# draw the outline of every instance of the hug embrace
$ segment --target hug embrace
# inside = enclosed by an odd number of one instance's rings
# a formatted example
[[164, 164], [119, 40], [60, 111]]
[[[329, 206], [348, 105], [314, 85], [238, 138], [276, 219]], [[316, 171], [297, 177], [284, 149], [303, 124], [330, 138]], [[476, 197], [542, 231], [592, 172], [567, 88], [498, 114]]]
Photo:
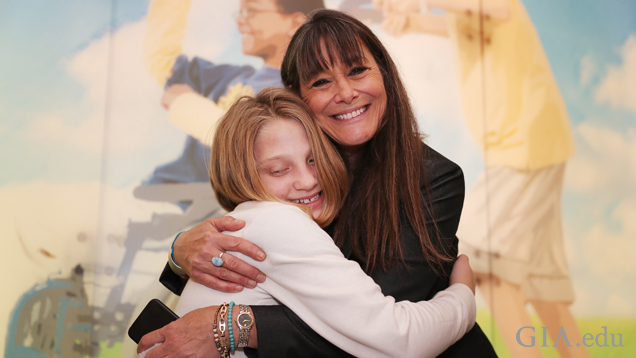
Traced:
[[474, 281], [466, 256], [457, 257], [457, 231], [464, 198], [464, 183], [462, 169], [423, 143], [409, 99], [396, 67], [384, 46], [366, 25], [346, 14], [328, 9], [312, 13], [291, 39], [280, 72], [285, 89], [266, 88], [254, 97], [243, 97], [235, 102], [217, 124], [210, 159], [210, 179], [217, 198], [229, 216], [210, 219], [177, 236], [169, 263], [160, 280], [181, 297], [175, 310], [182, 318], [143, 337], [138, 348], [147, 358], [231, 356], [268, 357], [496, 357], [490, 343], [475, 321]]

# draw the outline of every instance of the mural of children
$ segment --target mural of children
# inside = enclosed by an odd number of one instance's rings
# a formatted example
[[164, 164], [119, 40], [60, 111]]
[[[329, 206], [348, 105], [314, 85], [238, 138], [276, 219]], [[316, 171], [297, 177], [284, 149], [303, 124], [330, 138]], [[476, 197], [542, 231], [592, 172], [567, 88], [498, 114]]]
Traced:
[[209, 182], [205, 157], [204, 141], [216, 119], [220, 117], [233, 101], [243, 95], [252, 95], [269, 86], [281, 86], [279, 69], [288, 43], [296, 29], [304, 22], [306, 13], [317, 8], [324, 8], [322, 0], [293, 1], [289, 0], [242, 0], [236, 19], [239, 31], [242, 36], [242, 49], [244, 54], [263, 58], [264, 66], [259, 69], [246, 65], [216, 64], [199, 57], [189, 59], [182, 54], [181, 43], [185, 34], [190, 1], [176, 0], [153, 0], [149, 6], [144, 54], [147, 67], [154, 78], [166, 87], [161, 103], [169, 112], [169, 121], [189, 134], [181, 157], [170, 163], [158, 167], [147, 181], [147, 184], [190, 182]]
[[[568, 305], [574, 301], [574, 292], [567, 265], [562, 231], [561, 194], [566, 160], [574, 155], [574, 146], [566, 108], [535, 28], [520, 0], [438, 0], [374, 1], [375, 6], [383, 10], [385, 17], [383, 26], [389, 33], [398, 34], [411, 31], [448, 36], [457, 55], [464, 117], [470, 133], [482, 151], [486, 168], [467, 196], [458, 234], [461, 251], [468, 254], [477, 276], [480, 290], [490, 308], [509, 350], [514, 357], [541, 357], [539, 346], [524, 347], [517, 340], [520, 327], [533, 326], [526, 308], [526, 301], [530, 302], [548, 330], [553, 342], [559, 342], [557, 350], [562, 357], [589, 357], [585, 347], [567, 346], [562, 340], [565, 333], [568, 339], [581, 342], [581, 335]], [[432, 14], [428, 8], [444, 9], [445, 15]]]

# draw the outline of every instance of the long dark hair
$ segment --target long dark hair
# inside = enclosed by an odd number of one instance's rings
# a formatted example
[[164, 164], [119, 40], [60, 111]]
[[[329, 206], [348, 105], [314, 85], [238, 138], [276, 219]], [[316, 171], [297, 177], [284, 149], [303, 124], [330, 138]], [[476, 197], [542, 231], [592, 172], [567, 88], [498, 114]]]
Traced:
[[[369, 28], [356, 19], [342, 12], [331, 10], [320, 10], [310, 14], [308, 21], [297, 30], [288, 47], [281, 69], [282, 83], [298, 93], [302, 85], [337, 61], [348, 67], [363, 63], [363, 48], [367, 48], [374, 58], [381, 72], [387, 96], [387, 105], [380, 127], [375, 135], [366, 145], [353, 173], [353, 182], [334, 229], [334, 240], [340, 247], [348, 241], [355, 256], [364, 261], [367, 272], [371, 272], [379, 265], [385, 270], [397, 260], [403, 260], [400, 236], [401, 231], [400, 218], [404, 215], [419, 238], [423, 254], [437, 273], [443, 275], [443, 264], [451, 259], [443, 250], [442, 245], [434, 245], [427, 231], [425, 211], [432, 220], [434, 215], [426, 197], [430, 198], [423, 159], [422, 140], [409, 98], [396, 66], [385, 48]], [[427, 189], [423, 197], [421, 185]]]

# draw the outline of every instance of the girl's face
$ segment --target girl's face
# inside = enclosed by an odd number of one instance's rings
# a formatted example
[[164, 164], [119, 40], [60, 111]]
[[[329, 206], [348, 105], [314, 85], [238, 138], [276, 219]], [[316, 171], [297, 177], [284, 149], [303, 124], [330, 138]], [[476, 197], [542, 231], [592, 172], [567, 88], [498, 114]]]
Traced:
[[333, 139], [342, 146], [353, 149], [358, 148], [372, 138], [378, 130], [387, 104], [386, 93], [381, 73], [375, 60], [367, 48], [363, 45], [364, 62], [350, 67], [335, 62], [331, 67], [315, 76], [308, 83], [301, 83], [300, 92], [302, 97], [314, 113], [321, 128]]
[[257, 135], [255, 143], [255, 155], [262, 184], [278, 198], [282, 200], [304, 205], [311, 209], [313, 217], [317, 218], [321, 213], [323, 201], [321, 188], [317, 178], [313, 155], [304, 127], [295, 120], [277, 118], [262, 126]]

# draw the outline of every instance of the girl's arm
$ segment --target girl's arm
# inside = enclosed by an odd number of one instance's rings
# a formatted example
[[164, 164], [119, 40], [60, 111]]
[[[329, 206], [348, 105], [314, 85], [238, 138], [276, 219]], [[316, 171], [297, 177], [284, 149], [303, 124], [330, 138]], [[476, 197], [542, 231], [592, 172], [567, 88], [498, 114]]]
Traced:
[[376, 283], [363, 272], [358, 264], [345, 258], [329, 236], [316, 225], [305, 213], [291, 206], [277, 203], [262, 203], [268, 207], [247, 226], [245, 236], [252, 239], [268, 253], [268, 259], [262, 263], [251, 262], [267, 275], [268, 279], [260, 287], [294, 312], [317, 333], [335, 345], [356, 356], [370, 357], [389, 356], [412, 357], [436, 356], [464, 335], [474, 324], [476, 311], [473, 293], [466, 285], [457, 284], [437, 294], [433, 300], [415, 303], [406, 301], [396, 303], [392, 297], [385, 297]]

